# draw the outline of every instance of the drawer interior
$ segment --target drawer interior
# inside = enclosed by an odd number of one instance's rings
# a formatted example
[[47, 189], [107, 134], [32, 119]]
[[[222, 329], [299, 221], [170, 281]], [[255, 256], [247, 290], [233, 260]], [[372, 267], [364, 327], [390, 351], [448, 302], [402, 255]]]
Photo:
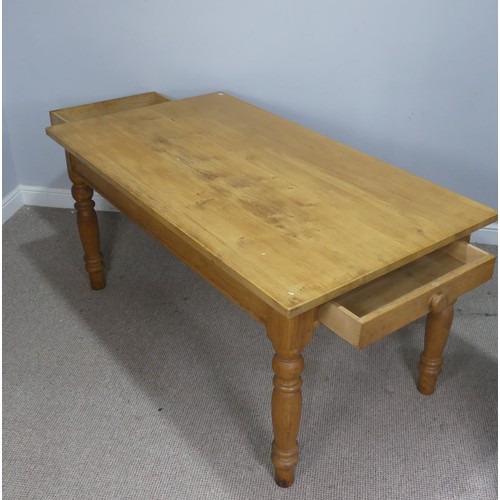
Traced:
[[452, 245], [423, 257], [361, 287], [335, 299], [335, 302], [349, 310], [357, 316], [361, 317], [373, 312], [389, 303], [394, 301], [420, 287], [431, 284], [442, 276], [463, 267], [465, 263], [474, 261], [483, 256], [483, 251], [476, 252], [472, 251], [466, 252]]
[[490, 279], [493, 271], [495, 258], [486, 252], [463, 241], [459, 241], [425, 256], [326, 303], [319, 310], [318, 317], [319, 321], [349, 342], [357, 347], [364, 347], [387, 335], [426, 314], [429, 310], [429, 301], [435, 293], [446, 293], [451, 300]]

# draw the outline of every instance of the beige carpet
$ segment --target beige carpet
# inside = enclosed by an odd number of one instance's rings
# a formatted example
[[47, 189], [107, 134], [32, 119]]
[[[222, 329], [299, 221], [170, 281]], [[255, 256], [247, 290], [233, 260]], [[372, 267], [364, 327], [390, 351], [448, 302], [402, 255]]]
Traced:
[[321, 327], [305, 352], [304, 407], [300, 436], [301, 454], [295, 486], [285, 491], [274, 485], [270, 460], [271, 425], [270, 410], [272, 349], [261, 327], [119, 214], [100, 214], [108, 283], [107, 289], [94, 293], [88, 286], [73, 214], [68, 210], [24, 208], [3, 226], [3, 477], [4, 499], [228, 499], [326, 499], [357, 500], [460, 499], [485, 500], [497, 498], [497, 279], [459, 299], [438, 390], [431, 398], [420, 395], [415, 389], [416, 365], [423, 340], [423, 321], [417, 322], [361, 352]]

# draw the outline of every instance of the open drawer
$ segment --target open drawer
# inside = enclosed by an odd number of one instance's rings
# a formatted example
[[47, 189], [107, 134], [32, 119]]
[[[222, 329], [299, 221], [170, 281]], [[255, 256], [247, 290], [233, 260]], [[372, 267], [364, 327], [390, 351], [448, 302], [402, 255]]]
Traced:
[[425, 256], [390, 273], [336, 298], [320, 307], [318, 317], [319, 322], [323, 324], [356, 347], [363, 348], [428, 313], [430, 300], [437, 293], [445, 293], [452, 300], [490, 279], [493, 272], [495, 257], [480, 249], [463, 241], [459, 241]]
[[155, 92], [147, 92], [145, 93], [107, 100], [50, 111], [51, 124], [54, 125], [86, 119], [136, 108], [158, 104], [171, 101], [169, 98]]

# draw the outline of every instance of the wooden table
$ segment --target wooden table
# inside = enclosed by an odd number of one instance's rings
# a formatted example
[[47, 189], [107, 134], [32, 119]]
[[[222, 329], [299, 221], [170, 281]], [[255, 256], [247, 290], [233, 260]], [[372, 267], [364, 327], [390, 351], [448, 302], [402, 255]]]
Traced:
[[101, 289], [106, 285], [93, 197], [93, 188], [202, 276], [264, 325], [274, 348], [272, 410], [274, 437], [272, 452], [276, 483], [284, 487], [292, 485], [298, 457], [297, 437], [301, 411], [301, 375], [304, 365], [302, 352], [319, 321], [357, 347], [364, 347], [427, 313], [424, 349], [420, 360], [418, 389], [426, 395], [433, 392], [452, 318], [455, 298], [490, 278], [495, 258], [468, 243], [467, 235], [497, 219], [494, 210], [221, 92], [175, 101], [150, 93], [53, 111], [47, 134], [65, 148], [80, 233], [92, 289]]

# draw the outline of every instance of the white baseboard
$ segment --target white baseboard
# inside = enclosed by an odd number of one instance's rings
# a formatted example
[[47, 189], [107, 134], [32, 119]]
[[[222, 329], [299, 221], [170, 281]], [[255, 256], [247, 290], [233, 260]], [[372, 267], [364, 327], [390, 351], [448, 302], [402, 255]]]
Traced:
[[[21, 185], [20, 189], [22, 193], [24, 204], [30, 206], [36, 206], [58, 208], [74, 208], [74, 201], [72, 197], [70, 189], [42, 188], [31, 186]], [[117, 209], [101, 196], [99, 194], [95, 193], [93, 197], [95, 204], [95, 209], [99, 211], [117, 211]]]
[[[74, 202], [70, 189], [44, 188], [33, 186], [20, 185], [10, 193], [3, 199], [2, 208], [2, 224], [6, 222], [18, 209], [25, 205], [58, 208], [74, 208]], [[94, 193], [93, 199], [95, 202], [95, 209], [99, 211], [117, 211], [117, 209], [98, 194]]]
[[[19, 185], [3, 199], [2, 208], [2, 224], [6, 222], [16, 211], [24, 205], [60, 208], [73, 208], [74, 202], [69, 189], [65, 189], [45, 188], [33, 186]], [[498, 245], [498, 225], [496, 222], [471, 234], [471, 242]], [[117, 211], [117, 209], [98, 194], [95, 194], [93, 198], [95, 202], [95, 209], [99, 211]]]
[[4, 223], [18, 211], [24, 204], [23, 195], [21, 191], [20, 186], [18, 186], [5, 196], [2, 201], [2, 224]]
[[498, 224], [499, 223], [495, 222], [471, 234], [471, 243], [480, 243], [494, 245], [498, 245]]

